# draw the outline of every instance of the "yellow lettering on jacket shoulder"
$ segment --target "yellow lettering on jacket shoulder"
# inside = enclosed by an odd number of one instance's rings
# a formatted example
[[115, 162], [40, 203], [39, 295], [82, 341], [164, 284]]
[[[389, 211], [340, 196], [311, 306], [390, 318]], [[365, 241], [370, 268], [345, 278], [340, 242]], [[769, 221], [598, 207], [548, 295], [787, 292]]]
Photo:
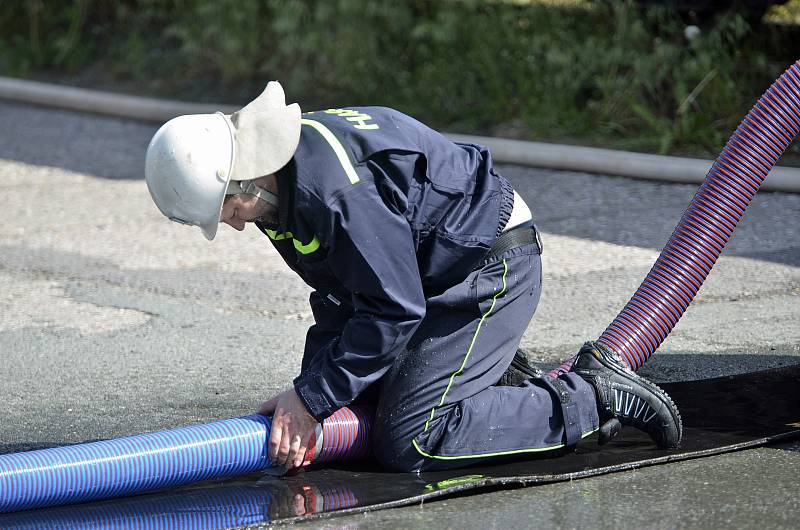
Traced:
[[348, 121], [353, 123], [354, 128], [361, 130], [375, 130], [379, 129], [379, 125], [375, 123], [366, 123], [373, 118], [369, 115], [352, 109], [328, 109], [323, 112], [345, 118]]

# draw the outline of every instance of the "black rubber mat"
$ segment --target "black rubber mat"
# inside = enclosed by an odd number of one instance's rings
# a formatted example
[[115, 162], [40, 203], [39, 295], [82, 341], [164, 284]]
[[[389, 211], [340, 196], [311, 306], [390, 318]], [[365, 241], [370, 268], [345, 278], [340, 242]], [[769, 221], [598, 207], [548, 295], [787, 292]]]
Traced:
[[728, 377], [662, 385], [680, 408], [684, 423], [684, 440], [679, 450], [658, 451], [649, 440], [633, 429], [624, 429], [621, 435], [606, 447], [599, 448], [592, 438], [583, 441], [577, 452], [538, 460], [520, 460], [489, 466], [416, 475], [384, 472], [371, 462], [340, 468], [312, 469], [289, 478], [260, 475], [125, 499], [34, 511], [0, 516], [0, 529], [170, 528], [219, 529], [263, 523], [286, 523], [417, 503], [445, 495], [475, 491], [489, 487], [533, 485], [564, 481], [745, 449], [800, 436], [800, 365], [792, 367]]

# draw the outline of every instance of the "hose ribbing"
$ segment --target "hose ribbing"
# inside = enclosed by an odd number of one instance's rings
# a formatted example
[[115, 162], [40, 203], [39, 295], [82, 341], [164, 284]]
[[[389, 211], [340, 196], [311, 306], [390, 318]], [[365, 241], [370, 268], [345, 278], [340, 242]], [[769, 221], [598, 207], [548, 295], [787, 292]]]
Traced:
[[[639, 369], [656, 350], [678, 322], [704, 281], [728, 241], [740, 219], [769, 172], [800, 130], [800, 60], [785, 71], [767, 90], [739, 125], [710, 169], [705, 179], [646, 278], [630, 300], [598, 340], [618, 353], [634, 369]], [[566, 361], [549, 375], [555, 376], [568, 372], [575, 358]]]
[[[56, 529], [85, 530], [215, 530], [262, 524], [293, 516], [336, 511], [356, 506], [359, 501], [349, 484], [318, 480], [308, 483], [292, 484], [288, 480], [263, 486], [256, 484], [239, 485], [235, 484], [142, 496], [79, 506], [69, 506], [0, 515], [0, 527], [4, 530], [33, 530]], [[302, 496], [301, 510], [297, 510], [297, 494]]]
[[[0, 513], [122, 496], [201, 481], [232, 476], [265, 469], [272, 466], [267, 450], [271, 424], [270, 418], [260, 415], [242, 417], [159, 432], [97, 442], [12, 454], [0, 455]], [[318, 461], [364, 457], [368, 451], [369, 430], [366, 410], [344, 408], [335, 413], [323, 423], [322, 442], [313, 460]]]

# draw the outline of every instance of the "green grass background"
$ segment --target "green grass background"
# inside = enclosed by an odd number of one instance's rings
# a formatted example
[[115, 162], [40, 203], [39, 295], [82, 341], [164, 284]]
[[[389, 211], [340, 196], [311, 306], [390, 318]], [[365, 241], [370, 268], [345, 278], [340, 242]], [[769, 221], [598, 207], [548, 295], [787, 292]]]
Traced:
[[698, 35], [687, 38], [686, 25], [694, 21], [670, 9], [613, 1], [367, 0], [86, 0], [60, 1], [30, 0], [4, 3], [0, 15], [0, 74], [187, 100], [245, 103], [257, 94], [269, 79], [282, 80], [289, 99], [308, 109], [354, 105], [394, 106], [436, 127], [451, 131], [611, 147], [650, 152], [714, 156], [756, 99], [783, 70], [800, 57], [800, 0], [771, 8], [760, 22], [734, 9], [703, 22]]

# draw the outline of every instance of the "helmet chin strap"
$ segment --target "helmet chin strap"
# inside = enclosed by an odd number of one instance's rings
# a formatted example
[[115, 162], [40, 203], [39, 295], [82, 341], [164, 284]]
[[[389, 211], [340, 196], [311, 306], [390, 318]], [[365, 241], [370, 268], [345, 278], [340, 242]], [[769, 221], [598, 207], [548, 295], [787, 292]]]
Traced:
[[246, 194], [254, 196], [272, 205], [277, 208], [279, 207], [278, 196], [262, 187], [257, 186], [251, 179], [247, 181], [230, 181], [226, 191], [226, 195]]

